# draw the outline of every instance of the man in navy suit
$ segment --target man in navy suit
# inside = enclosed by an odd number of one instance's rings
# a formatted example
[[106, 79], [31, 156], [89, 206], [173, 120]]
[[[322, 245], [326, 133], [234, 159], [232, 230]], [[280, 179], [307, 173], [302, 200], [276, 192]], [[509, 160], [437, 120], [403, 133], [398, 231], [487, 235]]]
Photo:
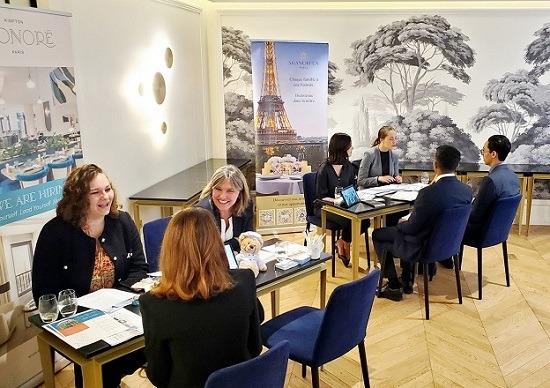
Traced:
[[510, 141], [504, 135], [492, 135], [485, 143], [481, 150], [481, 154], [486, 165], [490, 166], [489, 174], [481, 180], [478, 192], [474, 200], [473, 205], [472, 212], [470, 216], [465, 234], [464, 240], [471, 242], [476, 241], [476, 238], [481, 235], [479, 232], [483, 227], [490, 210], [495, 203], [497, 199], [510, 196], [517, 195], [520, 191], [519, 180], [516, 174], [510, 170], [508, 166], [503, 163], [510, 151], [511, 147]]
[[[433, 226], [436, 219], [443, 210], [472, 203], [472, 189], [467, 185], [459, 181], [455, 176], [455, 172], [461, 157], [460, 151], [450, 145], [442, 145], [437, 148], [433, 165], [436, 177], [431, 185], [419, 191], [418, 196], [415, 201], [413, 210], [408, 220], [401, 222], [395, 226], [375, 229], [372, 235], [375, 249], [380, 259], [383, 251], [387, 251], [384, 276], [388, 278], [388, 282], [382, 290], [381, 296], [392, 300], [399, 301], [403, 299], [403, 292], [412, 293], [413, 282], [412, 275], [413, 263], [422, 252], [431, 235]], [[395, 256], [401, 258], [403, 268], [400, 281], [397, 274], [393, 258]]]

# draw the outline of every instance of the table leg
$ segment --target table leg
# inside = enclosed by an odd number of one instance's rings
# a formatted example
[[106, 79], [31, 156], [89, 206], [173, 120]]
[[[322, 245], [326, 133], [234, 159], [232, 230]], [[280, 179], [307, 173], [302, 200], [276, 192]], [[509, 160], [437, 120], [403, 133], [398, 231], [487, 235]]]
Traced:
[[37, 339], [44, 381], [44, 386], [47, 388], [55, 388], [54, 369], [54, 351], [50, 344], [43, 339], [40, 335], [37, 335]]
[[172, 216], [174, 212], [173, 211], [173, 207], [168, 207], [165, 206], [161, 207], [161, 217], [165, 218], [166, 217]]
[[526, 193], [527, 198], [526, 221], [526, 226], [525, 235], [528, 236], [530, 225], [531, 212], [532, 208], [532, 204], [534, 192], [534, 186], [535, 180], [533, 176], [524, 178], [526, 181], [526, 188], [527, 186]]
[[91, 360], [82, 365], [83, 383], [84, 388], [102, 388], [102, 365], [99, 363]]
[[133, 215], [134, 221], [139, 231], [141, 229], [142, 225], [142, 221], [140, 218], [139, 203], [138, 205], [137, 201], [135, 201], [132, 203]]
[[326, 236], [326, 212], [323, 207], [321, 211], [321, 224], [322, 226], [321, 231], [323, 238], [322, 242], [325, 249], [325, 253], [327, 251]]
[[277, 317], [275, 316], [279, 315], [280, 309], [280, 303], [279, 305], [280, 299], [280, 291], [281, 290], [278, 289], [271, 291], [270, 296], [271, 294], [271, 310], [272, 318]]
[[326, 304], [326, 269], [323, 269], [320, 273], [320, 307], [321, 309], [325, 308]]
[[351, 256], [352, 264], [352, 280], [358, 279], [359, 269], [359, 256], [360, 238], [361, 220], [355, 218], [351, 220], [352, 232]]

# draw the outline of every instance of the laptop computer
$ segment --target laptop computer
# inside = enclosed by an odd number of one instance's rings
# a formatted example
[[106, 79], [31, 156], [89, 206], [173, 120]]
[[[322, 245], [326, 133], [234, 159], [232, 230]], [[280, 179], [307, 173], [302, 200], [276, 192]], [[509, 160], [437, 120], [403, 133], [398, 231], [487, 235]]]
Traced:
[[374, 200], [361, 200], [354, 187], [355, 186], [351, 185], [344, 188], [341, 193], [344, 201], [344, 207], [348, 208], [357, 204], [362, 203], [375, 208], [381, 207], [385, 204]]
[[230, 269], [238, 269], [238, 266], [236, 258], [231, 246], [229, 243], [225, 243], [224, 246], [226, 254]]

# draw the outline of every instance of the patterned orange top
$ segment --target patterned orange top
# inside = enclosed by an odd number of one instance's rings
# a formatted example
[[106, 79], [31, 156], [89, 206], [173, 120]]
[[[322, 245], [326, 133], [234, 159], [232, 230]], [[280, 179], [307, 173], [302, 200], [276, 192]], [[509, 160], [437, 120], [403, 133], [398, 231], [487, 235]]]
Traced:
[[[96, 238], [95, 260], [90, 288], [90, 292], [96, 291], [102, 288], [112, 288], [115, 281], [115, 269], [113, 261], [111, 259], [100, 244]], [[86, 227], [82, 229], [86, 234], [90, 235], [89, 231]]]

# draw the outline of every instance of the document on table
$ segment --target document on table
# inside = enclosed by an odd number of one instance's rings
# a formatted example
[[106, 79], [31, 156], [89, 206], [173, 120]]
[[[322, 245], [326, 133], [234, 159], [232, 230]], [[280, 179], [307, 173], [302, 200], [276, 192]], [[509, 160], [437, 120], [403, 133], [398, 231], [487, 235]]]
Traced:
[[402, 190], [404, 191], [398, 191], [388, 197], [395, 200], [407, 201], [411, 202], [415, 200], [418, 194], [418, 191], [408, 191]]
[[124, 309], [118, 311], [113, 314], [106, 314], [105, 312], [95, 309], [91, 309], [75, 315], [43, 326], [43, 328], [57, 336], [71, 346], [77, 349], [101, 340], [103, 340], [112, 345], [118, 344], [143, 333], [143, 329], [140, 316]]
[[98, 309], [107, 312], [111, 312], [128, 305], [132, 303], [139, 295], [132, 293], [112, 288], [104, 288], [77, 298], [79, 305], [85, 307], [92, 309]]

